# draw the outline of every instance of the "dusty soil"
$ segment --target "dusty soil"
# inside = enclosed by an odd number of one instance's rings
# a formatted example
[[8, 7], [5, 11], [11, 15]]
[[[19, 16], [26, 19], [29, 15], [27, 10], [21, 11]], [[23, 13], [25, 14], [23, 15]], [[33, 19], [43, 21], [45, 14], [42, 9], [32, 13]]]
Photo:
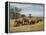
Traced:
[[14, 20], [10, 20], [10, 32], [27, 32], [38, 31], [43, 31], [44, 29], [44, 25], [43, 21], [41, 21], [38, 23], [36, 23], [32, 25], [26, 25], [15, 27], [14, 26]]

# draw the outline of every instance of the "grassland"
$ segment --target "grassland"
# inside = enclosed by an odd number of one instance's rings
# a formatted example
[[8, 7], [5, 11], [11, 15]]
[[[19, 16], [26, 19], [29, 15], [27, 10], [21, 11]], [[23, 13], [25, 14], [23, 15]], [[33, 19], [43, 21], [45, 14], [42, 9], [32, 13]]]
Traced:
[[43, 21], [41, 21], [38, 23], [36, 23], [32, 25], [26, 25], [15, 27], [14, 26], [14, 21], [16, 20], [12, 19], [14, 20], [10, 20], [10, 32], [27, 32], [38, 31], [43, 31], [44, 29], [44, 25]]

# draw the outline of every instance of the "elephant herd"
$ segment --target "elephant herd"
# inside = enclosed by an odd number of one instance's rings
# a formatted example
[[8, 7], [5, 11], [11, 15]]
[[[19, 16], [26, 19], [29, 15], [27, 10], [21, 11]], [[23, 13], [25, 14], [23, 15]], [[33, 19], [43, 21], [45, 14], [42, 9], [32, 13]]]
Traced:
[[40, 23], [38, 22], [43, 20], [41, 18], [35, 19], [37, 18], [18, 18], [20, 19], [15, 19], [14, 23], [14, 27], [24, 25], [29, 25], [37, 23]]

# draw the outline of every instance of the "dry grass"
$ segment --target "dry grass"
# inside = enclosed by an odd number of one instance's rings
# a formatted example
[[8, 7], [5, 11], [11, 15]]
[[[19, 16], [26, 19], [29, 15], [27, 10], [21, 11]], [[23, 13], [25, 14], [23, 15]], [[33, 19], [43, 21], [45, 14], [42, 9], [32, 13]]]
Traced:
[[14, 20], [10, 20], [10, 32], [25, 32], [36, 31], [43, 31], [44, 30], [44, 26], [42, 25], [44, 25], [43, 21], [41, 21], [38, 23], [36, 23], [32, 25], [26, 25], [15, 27], [14, 26]]

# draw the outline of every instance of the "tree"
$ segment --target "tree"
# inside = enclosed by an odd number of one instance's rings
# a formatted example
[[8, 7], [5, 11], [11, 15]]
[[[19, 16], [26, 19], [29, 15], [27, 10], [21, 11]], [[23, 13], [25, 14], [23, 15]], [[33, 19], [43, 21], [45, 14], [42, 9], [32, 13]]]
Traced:
[[15, 13], [17, 13], [21, 11], [21, 9], [16, 7], [15, 8]]
[[31, 14], [30, 13], [28, 17], [31, 18]]
[[20, 13], [18, 13], [22, 10], [21, 9], [16, 7], [13, 9], [12, 7], [10, 10], [10, 18], [15, 19], [19, 18], [20, 17]]
[[20, 15], [22, 14], [18, 13], [22, 10], [19, 8], [15, 7], [15, 19], [20, 18]]

